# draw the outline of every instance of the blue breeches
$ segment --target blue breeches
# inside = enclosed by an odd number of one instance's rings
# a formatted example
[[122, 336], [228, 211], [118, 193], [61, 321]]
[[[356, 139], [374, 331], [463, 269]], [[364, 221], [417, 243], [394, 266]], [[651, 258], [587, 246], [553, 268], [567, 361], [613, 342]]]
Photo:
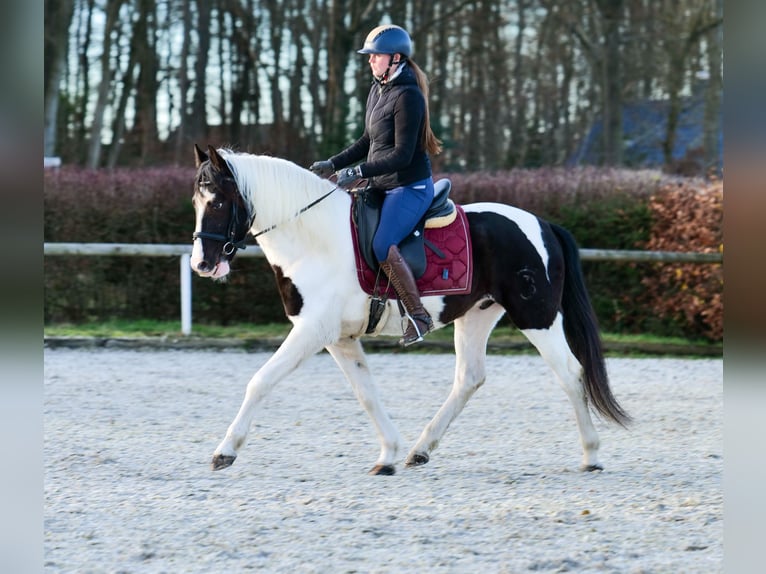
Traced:
[[390, 246], [398, 244], [412, 231], [423, 216], [433, 200], [434, 193], [433, 178], [428, 178], [409, 185], [395, 188], [386, 192], [381, 211], [380, 223], [373, 240], [373, 250], [378, 261], [384, 261], [387, 257]]

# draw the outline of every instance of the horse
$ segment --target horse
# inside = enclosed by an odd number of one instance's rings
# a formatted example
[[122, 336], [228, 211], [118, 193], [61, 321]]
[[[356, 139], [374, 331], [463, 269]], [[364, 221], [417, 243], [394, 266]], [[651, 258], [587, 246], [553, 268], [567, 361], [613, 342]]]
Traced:
[[[392, 475], [403, 451], [400, 433], [385, 409], [367, 363], [362, 344], [370, 319], [371, 296], [359, 286], [352, 243], [351, 194], [289, 160], [208, 146], [207, 153], [194, 144], [196, 172], [193, 199], [196, 220], [190, 264], [199, 276], [222, 280], [229, 273], [231, 258], [254, 237], [273, 270], [286, 315], [293, 326], [283, 342], [247, 384], [244, 401], [212, 457], [212, 470], [221, 470], [232, 465], [247, 439], [258, 403], [282, 380], [308, 358], [325, 349], [337, 363], [372, 422], [380, 443], [380, 453], [369, 475]], [[599, 459], [599, 438], [590, 410], [608, 421], [627, 426], [631, 418], [614, 397], [609, 384], [597, 320], [582, 276], [578, 248], [569, 231], [516, 207], [498, 203], [475, 203], [462, 206], [469, 222], [474, 268], [469, 294], [423, 297], [423, 304], [433, 318], [435, 329], [454, 324], [455, 374], [450, 393], [403, 460], [406, 467], [425, 465], [452, 422], [485, 380], [486, 351], [490, 333], [504, 314], [525, 335], [554, 373], [574, 409], [582, 451], [581, 471], [598, 471], [604, 468]], [[401, 317], [396, 301], [387, 300], [380, 320], [371, 335], [402, 335]]]

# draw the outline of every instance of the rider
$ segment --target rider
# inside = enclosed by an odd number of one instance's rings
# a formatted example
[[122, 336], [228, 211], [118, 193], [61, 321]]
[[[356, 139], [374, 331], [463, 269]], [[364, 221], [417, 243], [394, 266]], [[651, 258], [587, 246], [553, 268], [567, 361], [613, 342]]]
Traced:
[[382, 269], [389, 278], [406, 312], [407, 326], [399, 343], [406, 346], [423, 340], [423, 336], [433, 329], [433, 321], [422, 304], [412, 271], [399, 252], [398, 244], [411, 233], [433, 200], [433, 180], [429, 155], [441, 152], [441, 142], [432, 132], [429, 119], [427, 77], [412, 59], [412, 44], [409, 34], [402, 28], [393, 24], [375, 27], [367, 36], [363, 47], [358, 53], [367, 54], [374, 81], [367, 99], [365, 117], [365, 130], [358, 140], [330, 159], [313, 163], [309, 168], [320, 176], [328, 177], [338, 169], [337, 185], [345, 187], [362, 178], [369, 179], [370, 186], [385, 191], [379, 226], [373, 240], [373, 251]]

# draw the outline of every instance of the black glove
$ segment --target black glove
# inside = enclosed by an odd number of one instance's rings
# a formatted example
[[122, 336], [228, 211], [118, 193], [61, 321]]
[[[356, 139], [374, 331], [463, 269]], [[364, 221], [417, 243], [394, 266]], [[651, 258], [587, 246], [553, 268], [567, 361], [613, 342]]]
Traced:
[[333, 163], [329, 160], [323, 160], [315, 162], [309, 167], [310, 171], [323, 178], [327, 178], [332, 175], [335, 170]]
[[360, 179], [362, 179], [362, 175], [360, 166], [355, 166], [357, 167], [352, 167], [343, 169], [337, 172], [337, 180], [336, 182], [339, 187], [348, 187], [355, 182]]

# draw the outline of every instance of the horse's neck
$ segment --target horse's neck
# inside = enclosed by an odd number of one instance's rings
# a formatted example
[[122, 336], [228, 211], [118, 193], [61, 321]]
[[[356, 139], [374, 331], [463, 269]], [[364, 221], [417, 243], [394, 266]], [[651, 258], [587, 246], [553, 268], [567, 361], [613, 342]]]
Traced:
[[[256, 214], [252, 231], [256, 233], [269, 230], [258, 238], [263, 247], [285, 248], [278, 246], [280, 240], [313, 249], [335, 239], [330, 239], [348, 220], [349, 198], [327, 180], [321, 180], [292, 163], [282, 159], [262, 156], [239, 156], [237, 165], [240, 189], [245, 190], [245, 197]], [[329, 193], [329, 196], [313, 205], [311, 204]]]
[[[334, 272], [337, 268], [331, 261], [349, 259], [353, 256], [345, 251], [353, 246], [349, 238], [351, 198], [341, 190], [337, 189], [327, 197], [297, 216], [291, 217], [276, 225], [270, 230], [258, 237], [258, 242], [270, 264], [283, 267], [299, 261], [307, 261], [312, 265], [321, 260], [326, 272]], [[259, 226], [257, 223], [253, 231], [258, 234]], [[330, 187], [326, 192], [334, 189]]]
[[311, 173], [286, 160], [267, 156], [237, 155], [230, 160], [236, 163], [240, 188], [254, 211], [260, 227], [269, 227], [294, 217], [300, 210], [331, 189], [328, 182], [318, 179]]

